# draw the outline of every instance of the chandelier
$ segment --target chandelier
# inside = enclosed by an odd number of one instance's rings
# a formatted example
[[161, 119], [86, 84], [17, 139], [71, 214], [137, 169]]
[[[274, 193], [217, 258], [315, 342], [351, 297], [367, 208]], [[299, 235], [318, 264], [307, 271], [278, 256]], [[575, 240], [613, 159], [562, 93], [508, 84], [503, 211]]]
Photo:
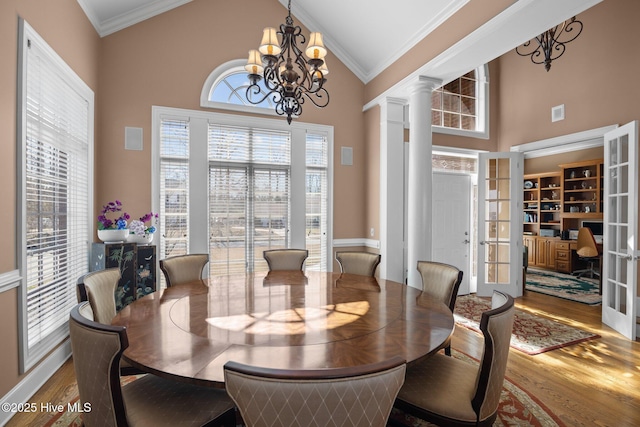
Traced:
[[[272, 27], [264, 28], [262, 40], [258, 50], [249, 50], [249, 57], [245, 68], [248, 73], [250, 84], [246, 92], [246, 99], [253, 104], [259, 104], [269, 98], [275, 103], [275, 110], [278, 115], [287, 115], [287, 121], [290, 125], [293, 116], [300, 116], [305, 98], [321, 109], [329, 104], [329, 95], [324, 86], [328, 72], [324, 58], [327, 52], [323, 44], [322, 34], [318, 32], [311, 32], [305, 54], [310, 59], [306, 60], [297, 44], [304, 45], [305, 39], [301, 32], [301, 26], [293, 26], [293, 20], [291, 16], [291, 0], [288, 1], [288, 15], [284, 24], [280, 25], [279, 31]], [[266, 94], [258, 84], [263, 77]], [[282, 40], [278, 43], [278, 34]]]
[[[535, 38], [538, 46], [532, 45], [532, 39], [515, 49], [520, 56], [530, 56], [533, 63], [538, 64], [544, 63], [547, 72], [550, 70], [551, 62], [562, 56], [565, 51], [565, 45], [574, 40], [581, 34], [583, 27], [583, 23], [574, 17], [546, 31]], [[529, 51], [531, 47], [535, 47], [534, 51]]]

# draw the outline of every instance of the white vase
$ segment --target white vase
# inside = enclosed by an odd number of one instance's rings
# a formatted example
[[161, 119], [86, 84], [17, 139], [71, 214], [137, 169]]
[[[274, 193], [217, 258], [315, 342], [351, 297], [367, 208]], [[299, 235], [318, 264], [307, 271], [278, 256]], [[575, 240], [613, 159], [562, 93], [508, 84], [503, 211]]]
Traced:
[[106, 243], [118, 243], [125, 242], [129, 233], [129, 229], [105, 229], [103, 230], [98, 230], [98, 238], [102, 241]]
[[151, 243], [153, 239], [153, 234], [151, 233], [146, 233], [142, 236], [132, 233], [133, 234], [128, 234], [127, 238], [127, 242], [131, 243], [135, 243], [141, 245], [146, 245]]

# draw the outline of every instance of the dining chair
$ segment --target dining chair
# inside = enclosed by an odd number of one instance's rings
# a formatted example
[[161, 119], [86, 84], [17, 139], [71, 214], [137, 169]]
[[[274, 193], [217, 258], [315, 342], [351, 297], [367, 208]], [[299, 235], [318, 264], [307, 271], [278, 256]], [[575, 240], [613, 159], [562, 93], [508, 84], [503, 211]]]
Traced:
[[75, 306], [70, 313], [69, 324], [73, 361], [80, 400], [83, 405], [90, 405], [91, 409], [82, 413], [83, 422], [86, 427], [99, 426], [132, 426], [235, 426], [235, 411], [233, 403], [223, 390], [165, 379], [149, 373], [121, 387], [118, 367], [123, 352], [129, 346], [125, 327], [107, 325], [93, 321], [83, 315], [87, 302], [82, 302]]
[[[449, 307], [453, 314], [454, 309], [459, 287], [463, 276], [463, 272], [451, 265], [443, 263], [428, 261], [418, 261], [417, 268], [421, 275], [423, 292], [439, 300]], [[451, 356], [451, 349], [450, 344], [445, 347], [445, 354]]]
[[377, 267], [381, 259], [381, 255], [367, 252], [351, 251], [345, 251], [341, 252], [336, 252], [335, 256], [342, 273], [347, 273], [368, 276], [374, 276]]
[[250, 427], [283, 426], [379, 426], [385, 426], [398, 392], [404, 381], [406, 368], [405, 360], [398, 355], [385, 361], [351, 368], [304, 370], [271, 369], [248, 365], [231, 361], [224, 364], [225, 384], [227, 392], [235, 403], [246, 426]]
[[438, 425], [455, 426], [492, 426], [497, 416], [497, 410], [505, 374], [513, 325], [514, 311], [514, 302], [513, 298], [495, 290], [492, 297], [492, 308], [482, 313], [480, 324], [480, 329], [484, 338], [484, 351], [478, 365], [437, 353], [408, 367], [405, 382], [399, 393], [394, 406], [399, 409], [422, 419]]
[[77, 292], [78, 302], [89, 301], [94, 321], [105, 324], [110, 324], [113, 318], [116, 314], [115, 293], [121, 275], [119, 268], [111, 268], [88, 273], [80, 277], [77, 282]]
[[[78, 302], [88, 302], [83, 309], [83, 314], [90, 319], [102, 324], [109, 325], [116, 314], [115, 293], [121, 274], [119, 268], [111, 268], [88, 273], [80, 277], [77, 282], [77, 292]], [[132, 366], [126, 361], [122, 359], [120, 367], [122, 376], [140, 374], [142, 371]]]
[[173, 286], [202, 279], [203, 270], [209, 261], [209, 254], [188, 254], [186, 255], [180, 255], [167, 258], [160, 260], [159, 264], [165, 278], [167, 287]]
[[270, 271], [283, 270], [302, 270], [305, 261], [308, 256], [308, 250], [302, 249], [277, 249], [273, 250], [266, 250], [263, 252], [263, 256], [267, 263]]

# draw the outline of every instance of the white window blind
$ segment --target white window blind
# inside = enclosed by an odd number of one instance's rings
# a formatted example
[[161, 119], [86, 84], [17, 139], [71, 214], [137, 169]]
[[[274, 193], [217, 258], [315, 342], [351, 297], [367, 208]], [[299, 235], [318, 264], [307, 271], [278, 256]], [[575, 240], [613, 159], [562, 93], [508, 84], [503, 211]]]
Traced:
[[23, 44], [21, 49], [22, 81], [21, 147], [19, 151], [22, 170], [19, 191], [21, 203], [21, 224], [20, 243], [23, 261], [21, 267], [25, 288], [22, 314], [23, 330], [21, 335], [23, 352], [22, 368], [26, 369], [66, 336], [69, 310], [76, 304], [76, 283], [78, 278], [88, 271], [91, 194], [92, 182], [90, 166], [92, 162], [93, 94], [25, 22], [23, 29]]
[[328, 140], [326, 134], [307, 133], [306, 140], [306, 207], [305, 211], [306, 217], [306, 247], [309, 252], [309, 256], [306, 262], [306, 270], [325, 271], [327, 264], [327, 246], [328, 192], [327, 172], [328, 164]]
[[262, 255], [263, 250], [287, 247], [290, 216], [290, 131], [285, 131], [226, 125], [209, 124], [209, 208], [210, 262], [212, 274], [242, 274], [246, 271], [265, 271], [267, 267]]
[[164, 237], [160, 240], [160, 260], [167, 257], [187, 254], [189, 245], [189, 147], [190, 129], [188, 120], [162, 119], [160, 125], [160, 207], [159, 212], [161, 229]]

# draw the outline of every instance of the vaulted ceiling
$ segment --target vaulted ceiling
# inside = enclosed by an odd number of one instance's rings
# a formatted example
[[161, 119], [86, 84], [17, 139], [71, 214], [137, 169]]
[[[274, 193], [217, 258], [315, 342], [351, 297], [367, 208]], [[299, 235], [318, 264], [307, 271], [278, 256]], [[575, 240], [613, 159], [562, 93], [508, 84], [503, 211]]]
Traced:
[[[325, 44], [331, 52], [365, 83], [370, 81], [426, 36], [472, 0], [322, 0], [293, 0], [291, 6], [293, 18], [311, 30], [323, 32]], [[562, 21], [587, 9], [603, 0], [517, 0], [505, 11], [494, 17], [470, 35], [417, 72], [440, 78], [444, 81], [454, 78], [481, 64], [489, 61]], [[77, 0], [100, 35], [105, 36], [159, 14], [188, 3], [193, 0]], [[288, 0], [278, 0], [283, 6], [283, 23], [286, 16]], [[281, 23], [264, 23], [276, 26]]]

